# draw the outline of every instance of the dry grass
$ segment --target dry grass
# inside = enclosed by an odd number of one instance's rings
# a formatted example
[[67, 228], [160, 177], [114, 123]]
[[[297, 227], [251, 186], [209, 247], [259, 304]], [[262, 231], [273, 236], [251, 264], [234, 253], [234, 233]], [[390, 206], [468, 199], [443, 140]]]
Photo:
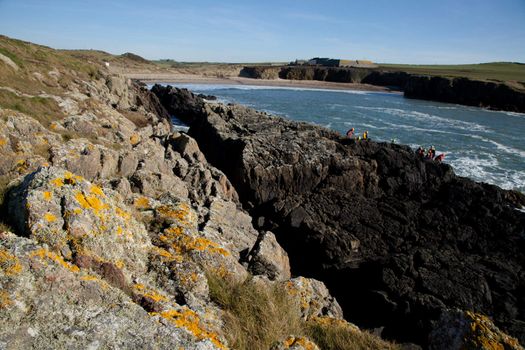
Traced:
[[299, 303], [287, 293], [283, 284], [276, 284], [272, 287], [266, 287], [249, 279], [243, 282], [235, 282], [227, 278], [208, 273], [207, 276], [211, 299], [225, 311], [225, 327], [224, 332], [231, 348], [240, 350], [251, 349], [256, 350], [269, 349], [273, 343], [284, 340], [290, 335], [307, 337], [316, 343], [323, 350], [353, 350], [378, 349], [395, 350], [400, 349], [397, 345], [387, 342], [365, 331], [360, 331], [343, 321], [326, 318], [309, 320], [305, 322], [301, 317]]
[[314, 319], [305, 323], [305, 332], [307, 336], [319, 346], [322, 350], [352, 350], [371, 349], [398, 350], [401, 348], [395, 344], [384, 341], [378, 337], [371, 334], [366, 331], [362, 331], [356, 330], [340, 322], [327, 322], [319, 321]]
[[210, 293], [212, 300], [218, 304], [225, 312], [225, 333], [231, 348], [242, 350], [246, 349], [261, 350], [268, 350], [273, 342], [282, 340], [290, 335], [302, 333], [302, 325], [299, 308], [285, 291], [283, 286], [276, 286], [268, 289], [255, 283], [250, 279], [240, 283], [236, 283], [224, 278], [208, 274], [208, 283], [210, 287]]

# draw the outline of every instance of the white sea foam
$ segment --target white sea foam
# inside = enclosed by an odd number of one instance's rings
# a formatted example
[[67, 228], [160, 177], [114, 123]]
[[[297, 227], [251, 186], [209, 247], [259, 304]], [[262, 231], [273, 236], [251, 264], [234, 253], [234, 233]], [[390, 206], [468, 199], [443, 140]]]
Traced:
[[523, 158], [525, 158], [525, 151], [508, 146], [497, 142], [491, 139], [483, 137], [478, 135], [473, 134], [471, 135], [465, 135], [494, 145], [499, 150], [512, 155], [518, 155]]
[[506, 189], [517, 189], [523, 191], [525, 188], [525, 173], [514, 170], [506, 169], [500, 165], [497, 156], [487, 153], [477, 154], [474, 152], [464, 152], [462, 156], [455, 157], [450, 154], [452, 153], [447, 154], [447, 160], [454, 168], [458, 175], [471, 178], [477, 181], [481, 181], [497, 185]]
[[430, 121], [434, 123], [432, 126], [438, 126], [442, 125], [453, 126], [459, 129], [464, 130], [472, 131], [491, 132], [485, 126], [475, 123], [452, 119], [430, 114], [412, 110], [407, 110], [394, 108], [380, 107], [354, 106], [357, 108], [367, 110], [375, 111], [392, 115], [399, 117], [413, 119], [421, 121], [426, 122]]

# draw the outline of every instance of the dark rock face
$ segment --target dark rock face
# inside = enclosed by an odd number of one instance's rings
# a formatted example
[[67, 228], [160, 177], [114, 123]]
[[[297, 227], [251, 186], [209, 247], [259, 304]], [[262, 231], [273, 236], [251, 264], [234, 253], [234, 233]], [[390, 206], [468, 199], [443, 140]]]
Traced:
[[[199, 103], [186, 91], [163, 89], [161, 94], [179, 102], [177, 115], [182, 116], [189, 111], [190, 134], [194, 137], [210, 162], [225, 172], [236, 188], [244, 205], [250, 212], [260, 229], [273, 231], [289, 255], [293, 274], [310, 276], [324, 281], [343, 307], [347, 319], [369, 328], [384, 327], [383, 336], [403, 342], [414, 342], [426, 346], [427, 336], [444, 309], [453, 307], [482, 313], [491, 316], [499, 327], [525, 342], [525, 214], [515, 208], [525, 204], [525, 195], [456, 176], [450, 166], [422, 160], [407, 146], [366, 141], [358, 142], [342, 138], [336, 133], [323, 128], [282, 119], [239, 106], [210, 106]], [[186, 104], [183, 96], [190, 96]]]
[[404, 72], [388, 71], [366, 68], [347, 68], [304, 66], [287, 66], [278, 68], [274, 67], [259, 66], [255, 67], [245, 67], [242, 72], [242, 76], [259, 79], [277, 79], [276, 73], [281, 79], [300, 80], [313, 80], [348, 83], [360, 83], [381, 86], [385, 86], [404, 91], [404, 97], [422, 99], [467, 105], [502, 110], [518, 112], [525, 112], [525, 92], [513, 88], [503, 83], [479, 81], [466, 78], [452, 78], [415, 75]]
[[505, 110], [519, 112], [525, 112], [525, 93], [516, 90], [504, 84], [491, 82], [476, 81], [465, 78], [450, 78], [422, 76], [411, 76], [408, 80], [403, 92], [405, 96], [411, 98], [425, 99], [446, 102]]
[[[185, 89], [180, 89], [169, 86], [166, 87], [156, 84], [152, 87], [151, 92], [156, 95], [169, 114], [177, 117], [184, 116], [181, 120], [191, 124], [195, 118], [199, 116], [200, 114], [196, 112], [203, 108], [204, 102], [201, 98], [197, 96]], [[177, 93], [168, 93], [173, 91]]]

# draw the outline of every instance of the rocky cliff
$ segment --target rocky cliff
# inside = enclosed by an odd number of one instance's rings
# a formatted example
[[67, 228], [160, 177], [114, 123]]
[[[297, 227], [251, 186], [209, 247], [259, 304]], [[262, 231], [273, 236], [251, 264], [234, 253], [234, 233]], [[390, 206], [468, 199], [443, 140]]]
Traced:
[[523, 267], [525, 262], [525, 213], [520, 209], [525, 203], [525, 195], [456, 176], [449, 165], [422, 160], [407, 146], [369, 141], [355, 142], [324, 128], [282, 119], [236, 105], [207, 104], [187, 91], [156, 86], [152, 90], [167, 108], [190, 125], [190, 135], [195, 138], [209, 161], [223, 171], [233, 183], [245, 208], [250, 212], [257, 228], [272, 231], [289, 255], [293, 274], [301, 274], [323, 280], [338, 299], [348, 319], [368, 328], [382, 329], [382, 335], [403, 342], [409, 341], [436, 348], [448, 342], [436, 335], [450, 334], [439, 321], [452, 318], [456, 309], [490, 316], [497, 325], [525, 343], [525, 283]]
[[[387, 71], [379, 69], [355, 68], [334, 68], [307, 66], [285, 66], [280, 69], [278, 76], [283, 79], [300, 80], [314, 80], [349, 83], [360, 83], [390, 87], [396, 89], [403, 90], [405, 97], [460, 104], [506, 111], [525, 112], [525, 92], [503, 83], [482, 81], [465, 78], [453, 78], [410, 74], [405, 72]], [[243, 76], [259, 79], [275, 79], [276, 67], [263, 67], [245, 67], [241, 72]]]
[[349, 339], [364, 339], [375, 348], [397, 348], [343, 320], [340, 306], [321, 281], [291, 275], [288, 256], [271, 231], [254, 229], [251, 216], [240, 206], [238, 194], [224, 173], [209, 163], [192, 137], [172, 130], [168, 114], [157, 98], [140, 84], [110, 73], [101, 65], [76, 58], [67, 53], [2, 37], [0, 43], [1, 54], [10, 59], [0, 61], [0, 253], [0, 349], [97, 349], [120, 348], [171, 349], [269, 349], [273, 342], [278, 349], [312, 349], [316, 342], [327, 341], [326, 331], [335, 323]]

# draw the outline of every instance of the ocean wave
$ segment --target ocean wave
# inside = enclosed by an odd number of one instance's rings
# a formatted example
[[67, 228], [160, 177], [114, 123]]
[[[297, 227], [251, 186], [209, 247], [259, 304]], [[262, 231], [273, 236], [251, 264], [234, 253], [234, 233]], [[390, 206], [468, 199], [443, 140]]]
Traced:
[[430, 121], [434, 122], [436, 127], [443, 124], [456, 127], [457, 128], [463, 130], [486, 132], [491, 132], [488, 128], [482, 125], [475, 123], [452, 119], [430, 114], [412, 110], [407, 110], [395, 108], [381, 107], [355, 106], [355, 108], [380, 112], [404, 118], [408, 118], [423, 121], [425, 122]]
[[484, 153], [479, 156], [475, 154], [464, 156], [455, 157], [447, 155], [447, 162], [452, 165], [455, 171], [458, 175], [470, 178], [474, 180], [494, 184], [506, 189], [515, 189], [521, 191], [525, 191], [525, 173], [518, 171], [505, 168], [500, 165], [496, 155]]
[[492, 144], [499, 150], [512, 155], [518, 155], [523, 158], [525, 158], [525, 151], [508, 146], [500, 143], [491, 139], [486, 138], [478, 135], [465, 135]]

